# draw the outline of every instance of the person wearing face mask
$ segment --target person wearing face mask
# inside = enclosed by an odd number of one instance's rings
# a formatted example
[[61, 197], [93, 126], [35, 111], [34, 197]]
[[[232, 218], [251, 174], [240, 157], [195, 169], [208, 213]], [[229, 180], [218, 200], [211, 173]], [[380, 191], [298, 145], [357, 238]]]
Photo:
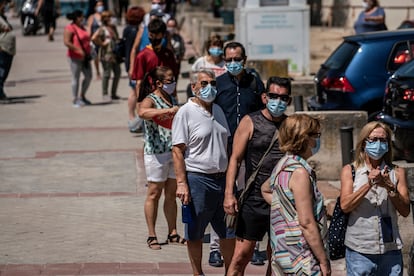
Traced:
[[[248, 263], [252, 258], [255, 247], [257, 241], [262, 241], [266, 233], [269, 233], [270, 208], [263, 198], [261, 192], [261, 186], [270, 176], [273, 168], [283, 155], [279, 148], [279, 144], [278, 140], [273, 141], [273, 137], [280, 127], [281, 124], [286, 118], [285, 112], [287, 107], [291, 102], [291, 83], [289, 79], [273, 76], [268, 79], [266, 86], [266, 93], [262, 93], [262, 100], [266, 107], [261, 110], [248, 114], [244, 116], [237, 128], [234, 136], [233, 149], [230, 158], [226, 176], [226, 183], [225, 196], [223, 205], [226, 213], [232, 215], [238, 212], [238, 217], [236, 227], [236, 241], [234, 254], [229, 268], [228, 275], [243, 275], [246, 267]], [[242, 206], [238, 206], [238, 201], [234, 193], [235, 185], [240, 165], [245, 160], [246, 167], [245, 180], [249, 179], [252, 174], [257, 170], [257, 175], [252, 183], [244, 193]], [[258, 168], [258, 164], [263, 157], [263, 164]]]
[[[114, 50], [116, 42], [119, 40], [119, 37], [116, 26], [112, 25], [111, 22], [112, 13], [108, 11], [104, 11], [101, 16], [102, 26], [92, 35], [92, 40], [95, 44], [99, 46], [98, 56], [102, 64], [103, 69], [102, 86], [103, 99], [107, 102], [120, 99], [120, 98], [117, 94], [117, 89], [121, 74], [121, 70], [120, 65], [113, 50]], [[112, 81], [111, 94], [112, 95], [108, 96], [108, 91], [109, 81], [111, 77], [111, 72], [113, 72], [113, 77]]]
[[306, 160], [318, 152], [320, 143], [320, 121], [306, 114], [293, 114], [286, 118], [279, 129], [278, 137], [280, 149], [285, 154], [276, 165], [270, 176], [262, 186], [262, 195], [270, 206], [270, 243], [272, 251], [270, 261], [273, 275], [331, 275], [331, 269], [327, 246], [327, 217], [324, 205], [324, 199], [317, 186], [317, 181], [315, 172]]
[[[83, 25], [84, 17], [82, 10], [74, 10], [73, 12], [66, 15], [67, 19], [72, 21], [65, 27], [63, 37], [64, 45], [68, 48], [67, 55], [70, 65], [72, 76], [73, 107], [79, 108], [79, 107], [92, 104], [85, 96], [92, 79], [92, 70], [89, 59], [91, 51], [91, 45], [90, 47], [91, 40], [88, 32]], [[80, 85], [80, 76], [81, 72], [85, 77]], [[81, 88], [79, 94], [79, 85]]]
[[220, 246], [224, 259], [226, 273], [232, 254], [234, 240], [227, 231], [224, 219], [223, 203], [227, 163], [227, 144], [230, 133], [224, 112], [217, 104], [213, 103], [217, 93], [214, 72], [203, 70], [192, 77], [192, 87], [195, 97], [190, 98], [187, 103], [183, 105], [174, 117], [172, 129], [173, 158], [175, 171], [177, 179], [177, 188], [176, 195], [181, 201], [183, 205], [188, 205], [191, 211], [192, 220], [185, 224], [185, 235], [189, 257], [194, 275], [203, 275], [202, 262], [202, 246], [205, 228], [210, 223], [220, 239]]
[[380, 122], [370, 122], [361, 129], [356, 147], [354, 165], [355, 171], [355, 177], [353, 181], [351, 166], [347, 165], [342, 169], [340, 203], [342, 209], [345, 213], [349, 213], [349, 219], [345, 237], [346, 252], [345, 254], [347, 275], [403, 275], [403, 260], [401, 250], [403, 246], [398, 227], [398, 214], [406, 217], [410, 214], [409, 195], [405, 170], [392, 164], [392, 132], [388, 126]]
[[167, 28], [168, 36], [170, 40], [170, 44], [175, 55], [176, 60], [179, 67], [178, 70], [180, 73], [180, 65], [182, 60], [183, 60], [185, 52], [185, 44], [184, 40], [180, 34], [179, 33], [178, 24], [176, 19], [175, 18], [171, 18], [166, 22]]
[[[100, 0], [97, 0], [95, 4], [94, 10], [95, 12], [88, 16], [87, 23], [86, 21], [88, 31], [90, 36], [92, 37], [95, 32], [102, 26], [102, 22], [101, 15], [106, 9], [105, 8], [104, 2]], [[96, 71], [96, 75], [97, 79], [101, 80], [101, 75], [100, 70], [98, 53], [99, 51], [99, 45], [98, 45], [94, 43], [92, 45], [92, 51], [94, 59], [94, 66]]]
[[243, 117], [244, 116], [249, 113], [260, 110], [264, 107], [261, 94], [265, 91], [263, 83], [256, 73], [249, 69], [245, 68], [245, 63], [247, 58], [244, 46], [238, 42], [229, 42], [224, 48], [224, 54], [225, 68], [228, 71], [217, 77], [217, 90], [218, 92], [215, 101], [223, 110], [226, 116], [230, 128], [231, 134], [229, 142], [230, 150], [231, 150], [233, 138], [237, 127]]
[[[149, 45], [136, 56], [134, 64], [130, 63], [130, 67], [133, 66], [132, 71], [131, 80], [136, 82], [135, 91], [131, 91], [128, 100], [129, 119], [128, 124], [130, 131], [137, 119], [135, 112], [139, 108], [139, 104], [137, 104], [137, 100], [139, 97], [141, 82], [146, 73], [149, 72], [158, 66], [165, 66], [170, 68], [174, 72], [175, 80], [178, 73], [178, 65], [174, 56], [174, 53], [169, 48], [162, 46], [162, 40], [166, 34], [166, 25], [160, 18], [155, 18], [148, 24], [149, 36], [151, 44]], [[176, 96], [176, 92], [173, 93], [174, 97]]]
[[144, 120], [145, 133], [144, 144], [144, 162], [148, 185], [144, 209], [148, 230], [147, 244], [150, 249], [155, 250], [161, 249], [155, 229], [159, 199], [164, 190], [164, 208], [163, 208], [168, 227], [167, 243], [180, 245], [184, 245], [187, 242], [178, 234], [176, 229], [177, 205], [175, 196], [177, 187], [176, 182], [172, 157], [172, 134], [171, 125], [172, 119], [178, 110], [177, 103], [172, 95], [174, 93], [176, 84], [173, 72], [169, 67], [160, 66], [155, 68], [146, 74], [142, 82], [139, 100], [141, 104], [139, 112], [139, 116]]
[[135, 59], [138, 53], [142, 51], [149, 43], [148, 39], [148, 35], [146, 33], [149, 22], [156, 17], [160, 18], [165, 24], [171, 16], [165, 12], [166, 5], [164, 0], [152, 0], [151, 4], [151, 8], [150, 12], [146, 13], [143, 20], [140, 25], [133, 44], [130, 54], [130, 59], [131, 65], [128, 73], [130, 77], [133, 73], [133, 70]]
[[354, 29], [356, 34], [367, 32], [379, 31], [383, 30], [387, 30], [385, 23], [385, 12], [383, 8], [379, 6], [378, 0], [363, 0], [362, 5], [365, 10], [361, 11], [357, 19], [354, 24]]
[[[265, 90], [264, 86], [257, 72], [251, 68], [245, 68], [245, 64], [247, 59], [245, 48], [240, 42], [230, 42], [225, 45], [223, 52], [224, 68], [226, 71], [217, 78], [217, 87], [218, 93], [215, 101], [224, 111], [228, 122], [231, 134], [229, 141], [229, 157], [231, 153], [234, 134], [237, 127], [241, 120], [246, 114], [260, 110], [264, 107], [261, 95]], [[245, 165], [243, 161], [238, 172], [237, 188], [240, 192], [245, 186], [244, 179]], [[252, 258], [252, 264], [263, 265], [264, 260], [259, 253], [259, 244], [258, 242]]]

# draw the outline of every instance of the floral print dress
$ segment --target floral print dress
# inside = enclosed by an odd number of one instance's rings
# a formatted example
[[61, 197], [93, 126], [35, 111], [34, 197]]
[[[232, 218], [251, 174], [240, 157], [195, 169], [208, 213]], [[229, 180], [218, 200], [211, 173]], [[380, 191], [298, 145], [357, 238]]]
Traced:
[[326, 214], [322, 195], [319, 191], [316, 184], [316, 177], [314, 172], [306, 160], [296, 155], [285, 155], [279, 162], [273, 171], [271, 177], [272, 201], [270, 219], [271, 226], [270, 233], [270, 241], [272, 249], [272, 257], [271, 262], [273, 275], [321, 275], [319, 263], [313, 254], [309, 245], [305, 239], [300, 227], [297, 213], [295, 207], [295, 202], [292, 191], [289, 188], [289, 180], [294, 170], [303, 167], [308, 171], [313, 191], [313, 211], [314, 217], [318, 225], [325, 248], [327, 248], [327, 227]]

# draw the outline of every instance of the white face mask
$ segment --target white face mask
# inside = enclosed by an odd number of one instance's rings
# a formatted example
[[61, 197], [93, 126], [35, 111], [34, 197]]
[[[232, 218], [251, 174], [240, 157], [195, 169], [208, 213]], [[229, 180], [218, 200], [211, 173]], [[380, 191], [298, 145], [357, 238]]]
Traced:
[[362, 7], [365, 9], [369, 8], [368, 7], [368, 3], [364, 1], [362, 3]]

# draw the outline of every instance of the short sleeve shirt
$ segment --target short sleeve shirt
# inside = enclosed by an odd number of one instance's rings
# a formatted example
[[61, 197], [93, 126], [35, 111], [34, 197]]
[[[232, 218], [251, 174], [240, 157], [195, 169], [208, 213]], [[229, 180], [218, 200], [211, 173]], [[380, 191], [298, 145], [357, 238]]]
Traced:
[[227, 155], [227, 142], [229, 134], [229, 130], [225, 116], [222, 110], [218, 105], [213, 104], [212, 115], [202, 107], [197, 104], [190, 98], [187, 103], [180, 108], [174, 118], [172, 128], [172, 145], [186, 144], [186, 151], [184, 157], [187, 171], [211, 174], [211, 173], [226, 172], [228, 160]]
[[143, 50], [136, 56], [131, 80], [142, 80], [147, 72], [149, 72], [158, 66], [164, 66], [168, 67], [173, 70], [174, 76], [178, 76], [178, 65], [175, 58], [174, 53], [170, 49], [162, 47], [159, 52], [154, 51], [151, 46], [148, 46]]

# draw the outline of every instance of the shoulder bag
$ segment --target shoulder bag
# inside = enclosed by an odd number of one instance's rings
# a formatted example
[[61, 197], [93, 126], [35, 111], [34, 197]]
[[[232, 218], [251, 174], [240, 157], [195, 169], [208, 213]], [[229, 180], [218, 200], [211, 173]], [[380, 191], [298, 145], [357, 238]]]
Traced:
[[81, 40], [75, 28], [73, 28], [75, 34], [85, 55], [83, 61], [83, 65], [85, 68], [89, 68], [90, 64], [90, 61], [93, 59], [90, 53], [87, 52], [85, 48], [84, 48]]
[[[343, 212], [340, 206], [340, 197], [338, 197], [336, 202], [328, 231], [328, 243], [330, 259], [335, 260], [340, 259], [345, 257], [346, 246], [344, 245], [345, 239], [346, 229], [348, 224], [349, 214]], [[355, 178], [355, 168], [353, 164], [350, 164], [352, 172], [352, 177], [354, 181]]]
[[[250, 188], [256, 177], [258, 172], [260, 169], [264, 160], [264, 159], [270, 151], [278, 137], [278, 130], [276, 130], [274, 134], [271, 142], [265, 153], [264, 153], [259, 162], [256, 169], [247, 180], [246, 185], [238, 200], [238, 203], [239, 211], [243, 203], [246, 193]], [[237, 221], [238, 213], [233, 214], [235, 215], [225, 214], [225, 220], [227, 228], [235, 229], [237, 224]]]

